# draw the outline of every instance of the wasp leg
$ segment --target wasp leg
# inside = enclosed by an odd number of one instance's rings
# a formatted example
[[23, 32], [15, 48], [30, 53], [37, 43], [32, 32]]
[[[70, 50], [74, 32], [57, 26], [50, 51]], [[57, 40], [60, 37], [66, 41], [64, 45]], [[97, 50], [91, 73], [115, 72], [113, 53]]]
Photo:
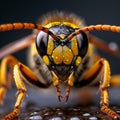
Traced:
[[3, 86], [7, 86], [7, 82], [5, 78], [7, 77], [5, 77], [7, 74], [7, 68], [6, 70], [7, 64], [13, 69], [14, 78], [16, 86], [18, 90], [17, 95], [18, 95], [17, 98], [13, 111], [14, 112], [12, 112], [6, 116], [5, 117], [3, 120], [11, 120], [18, 116], [20, 111], [20, 108], [24, 99], [26, 92], [26, 88], [23, 82], [21, 74], [21, 72], [23, 76], [27, 78], [29, 82], [36, 84], [39, 84], [37, 85], [44, 88], [49, 86], [48, 84], [44, 84], [38, 81], [38, 79], [34, 73], [26, 66], [21, 63], [18, 62], [14, 57], [10, 56], [9, 56], [5, 58], [4, 58], [1, 65], [1, 78], [3, 78], [0, 82], [2, 86], [1, 91], [2, 91], [3, 88], [4, 90], [5, 91], [3, 93], [1, 92], [2, 94], [1, 96], [5, 93], [7, 89]]
[[20, 72], [21, 74], [20, 69], [20, 68], [19, 64], [16, 64], [14, 67], [14, 72], [13, 70], [14, 75], [14, 79], [18, 90], [17, 94], [18, 96], [14, 107], [13, 112], [12, 112], [6, 116], [5, 116], [4, 120], [11, 120], [16, 117], [18, 116], [20, 109], [20, 107], [24, 99], [26, 92], [26, 88], [22, 80], [21, 76]]
[[[26, 88], [22, 80], [21, 74], [19, 73], [21, 73], [27, 78], [29, 78], [29, 80], [33, 80], [35, 82], [33, 83], [38, 83], [37, 78], [34, 74], [29, 68], [24, 65], [20, 63], [19, 63], [15, 65], [14, 68], [14, 77], [16, 85], [18, 90], [17, 94], [18, 94], [17, 100], [15, 104], [13, 112], [12, 112], [5, 117], [4, 120], [11, 120], [16, 117], [18, 116], [20, 109], [22, 103], [26, 92]], [[38, 85], [48, 86], [41, 83]]]
[[120, 116], [112, 110], [109, 108], [109, 102], [108, 98], [109, 98], [108, 92], [108, 88], [110, 85], [110, 78], [111, 80], [110, 73], [110, 67], [108, 61], [104, 59], [101, 59], [100, 63], [102, 64], [103, 68], [102, 76], [102, 80], [100, 82], [101, 96], [101, 104], [100, 102], [101, 106], [101, 110], [110, 116], [114, 119], [120, 119]]
[[120, 116], [108, 107], [109, 105], [108, 96], [109, 98], [108, 92], [108, 88], [110, 84], [110, 67], [108, 61], [104, 59], [102, 59], [100, 60], [100, 64], [102, 64], [103, 68], [102, 76], [102, 80], [100, 82], [101, 96], [101, 104], [100, 102], [101, 106], [101, 110], [113, 118], [116, 119], [120, 118]]
[[5, 57], [2, 61], [1, 64], [0, 68], [1, 66], [0, 71], [0, 104], [4, 103], [3, 102], [4, 96], [5, 98], [5, 94], [7, 90], [7, 89], [11, 84], [11, 79], [7, 79], [8, 72], [7, 68], [9, 65], [11, 69], [13, 69], [15, 64], [17, 64], [18, 61], [13, 57], [11, 56], [7, 56], [9, 57]]
[[79, 84], [78, 86], [91, 84], [89, 83], [94, 82], [94, 79], [98, 76], [99, 72], [101, 76], [100, 82], [101, 98], [101, 103], [100, 101], [101, 107], [101, 111], [102, 111], [110, 116], [115, 119], [119, 119], [119, 115], [109, 108], [109, 103], [108, 96], [109, 98], [108, 92], [108, 88], [110, 84], [110, 68], [109, 64], [107, 60], [103, 58], [102, 58], [96, 62], [88, 71], [83, 79], [83, 80], [78, 83]]

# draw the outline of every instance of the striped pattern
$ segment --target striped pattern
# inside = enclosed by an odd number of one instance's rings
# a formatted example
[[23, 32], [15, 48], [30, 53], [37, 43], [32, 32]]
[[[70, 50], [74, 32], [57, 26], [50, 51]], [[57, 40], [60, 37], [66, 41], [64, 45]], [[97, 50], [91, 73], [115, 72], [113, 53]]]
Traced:
[[57, 40], [58, 39], [51, 31], [50, 32], [48, 28], [43, 27], [43, 26], [31, 23], [11, 23], [13, 24], [10, 23], [8, 24], [4, 24], [0, 25], [0, 32], [14, 30], [27, 29], [37, 29], [49, 34], [53, 39]]
[[101, 25], [97, 24], [99, 25], [93, 25], [87, 26], [81, 29], [76, 30], [75, 32], [68, 36], [68, 40], [70, 40], [75, 36], [81, 33], [82, 32], [93, 31], [97, 30], [95, 31], [109, 31], [116, 32], [120, 32], [120, 26], [110, 25]]

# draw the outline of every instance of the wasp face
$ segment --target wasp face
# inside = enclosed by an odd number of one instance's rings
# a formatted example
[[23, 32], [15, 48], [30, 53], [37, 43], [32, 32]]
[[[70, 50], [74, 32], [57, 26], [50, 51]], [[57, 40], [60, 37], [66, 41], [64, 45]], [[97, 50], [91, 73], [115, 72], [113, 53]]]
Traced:
[[88, 40], [86, 35], [84, 34], [86, 33], [82, 33], [78, 35], [77, 35], [70, 40], [67, 39], [68, 36], [75, 31], [75, 29], [71, 27], [67, 26], [63, 24], [61, 24], [59, 25], [53, 26], [48, 29], [53, 33], [53, 34], [57, 36], [57, 38], [59, 39], [55, 40], [48, 34], [41, 31], [39, 33], [36, 39], [36, 45], [38, 52], [43, 59], [43, 60], [46, 64], [50, 70], [54, 71], [59, 78], [63, 81], [67, 79], [71, 72], [75, 70], [77, 66], [81, 63], [82, 58], [86, 55], [88, 47]]

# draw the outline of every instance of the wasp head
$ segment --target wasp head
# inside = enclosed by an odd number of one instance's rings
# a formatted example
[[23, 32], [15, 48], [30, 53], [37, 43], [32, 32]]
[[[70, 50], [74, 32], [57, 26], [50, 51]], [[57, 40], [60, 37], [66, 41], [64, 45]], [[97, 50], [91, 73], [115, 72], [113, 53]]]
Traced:
[[[88, 48], [88, 40], [86, 34], [84, 33], [79, 34], [75, 36], [70, 40], [69, 41], [68, 36], [74, 32], [75, 32], [76, 29], [73, 28], [65, 25], [57, 25], [50, 28], [49, 29], [57, 38], [57, 40], [54, 39], [47, 33], [40, 31], [36, 39], [36, 44], [37, 50], [39, 54], [42, 58], [46, 65], [48, 66], [49, 70], [55, 73], [53, 76], [55, 76], [55, 78], [60, 80], [60, 81], [68, 83], [68, 79], [70, 78], [72, 82], [74, 80], [72, 79], [74, 75], [73, 73], [80, 64], [82, 60], [82, 58], [86, 55]], [[71, 89], [67, 89], [67, 94], [68, 94], [70, 90]], [[59, 93], [59, 89], [57, 85], [54, 86], [57, 86], [57, 90]], [[71, 81], [70, 84], [72, 83]], [[71, 75], [72, 73], [72, 77]], [[55, 81], [54, 83], [56, 83]], [[69, 95], [65, 95], [67, 96]]]
[[50, 28], [49, 29], [53, 34], [57, 36], [57, 38], [59, 39], [55, 40], [47, 33], [40, 31], [36, 39], [36, 44], [37, 50], [40, 55], [43, 59], [43, 60], [49, 68], [50, 69], [55, 71], [58, 75], [59, 76], [69, 74], [69, 72], [77, 67], [81, 62], [82, 58], [86, 55], [88, 48], [88, 41], [87, 37], [85, 33], [82, 33], [77, 35], [70, 40], [67, 39], [68, 36], [76, 30], [68, 26], [62, 25], [58, 25]]

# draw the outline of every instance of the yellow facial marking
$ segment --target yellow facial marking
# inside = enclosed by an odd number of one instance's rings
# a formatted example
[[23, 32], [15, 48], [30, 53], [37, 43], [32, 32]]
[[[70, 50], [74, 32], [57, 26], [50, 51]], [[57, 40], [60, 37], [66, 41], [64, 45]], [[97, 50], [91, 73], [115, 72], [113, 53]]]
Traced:
[[53, 61], [57, 64], [61, 64], [62, 62], [62, 58], [63, 60], [62, 55], [62, 46], [59, 45], [57, 48], [56, 47], [52, 54]]
[[73, 58], [73, 54], [71, 50], [72, 49], [70, 49], [66, 46], [64, 46], [63, 49], [63, 63], [68, 64], [70, 64], [72, 62]]
[[65, 34], [61, 34], [60, 37], [62, 40], [65, 39], [66, 35]]
[[75, 36], [72, 40], [71, 48], [74, 54], [74, 55], [78, 55], [78, 48], [76, 38]]
[[47, 54], [50, 55], [52, 54], [54, 47], [53, 39], [51, 37], [48, 42], [47, 50]]
[[81, 62], [82, 59], [79, 55], [76, 60], [76, 66], [78, 66]]
[[48, 56], [44, 55], [43, 58], [43, 60], [47, 66], [48, 65], [51, 63], [49, 63], [49, 59]]
[[52, 71], [52, 75], [53, 85], [56, 86], [59, 84], [59, 79], [56, 74]]
[[68, 80], [68, 85], [73, 86], [74, 82], [74, 77], [73, 72], [72, 72], [69, 77]]
[[59, 64], [63, 63], [68, 65], [72, 62], [73, 58], [73, 54], [71, 50], [71, 48], [70, 50], [67, 46], [63, 46], [63, 48], [60, 44], [57, 48], [56, 47], [52, 54], [53, 62], [54, 60], [55, 64]]

